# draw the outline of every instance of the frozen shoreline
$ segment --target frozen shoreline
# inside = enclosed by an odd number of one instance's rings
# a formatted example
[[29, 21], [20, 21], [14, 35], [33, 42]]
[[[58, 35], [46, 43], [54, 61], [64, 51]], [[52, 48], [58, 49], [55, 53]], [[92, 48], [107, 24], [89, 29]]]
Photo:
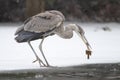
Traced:
[[0, 79], [9, 80], [7, 79], [12, 80], [36, 80], [40, 79], [42, 80], [46, 79], [44, 80], [51, 80], [49, 79], [55, 80], [57, 79], [58, 80], [62, 79], [67, 80], [80, 80], [78, 79], [83, 80], [100, 80], [98, 79], [105, 80], [113, 80], [120, 79], [119, 72], [120, 74], [120, 63], [113, 63], [115, 64], [111, 63], [112, 64], [108, 63], [110, 64], [92, 64], [79, 66], [78, 64], [78, 66], [64, 67], [53, 67], [49, 68], [37, 69], [31, 69], [15, 70], [11, 70], [0, 72]]

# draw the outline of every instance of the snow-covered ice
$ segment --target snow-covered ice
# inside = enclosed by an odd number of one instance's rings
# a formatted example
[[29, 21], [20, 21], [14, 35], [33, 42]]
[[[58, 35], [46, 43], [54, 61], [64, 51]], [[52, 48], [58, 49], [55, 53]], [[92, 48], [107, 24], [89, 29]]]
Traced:
[[[116, 23], [78, 23], [85, 31], [86, 32], [85, 35], [92, 47], [92, 55], [88, 61], [86, 54], [85, 53], [86, 47], [80, 38], [74, 32], [74, 34], [73, 38], [69, 39], [63, 39], [57, 36], [58, 35], [51, 36], [46, 38], [43, 44], [43, 50], [49, 62], [52, 66], [67, 66], [84, 64], [97, 63], [109, 63], [120, 62], [120, 35], [119, 37], [120, 31], [120, 24]], [[3, 24], [5, 25], [0, 25], [0, 66], [0, 70], [22, 69], [39, 68], [39, 64], [36, 62], [37, 63], [32, 63], [33, 60], [35, 60], [35, 57], [32, 51], [28, 45], [27, 43], [17, 43], [14, 39], [15, 35], [14, 34], [19, 25], [15, 24], [17, 25], [10, 24], [10, 25]], [[35, 40], [37, 41], [33, 41], [32, 43], [35, 49], [41, 58], [41, 56], [40, 52], [38, 48], [38, 47], [41, 40]], [[95, 31], [96, 27], [105, 27], [103, 26], [108, 26], [113, 31], [105, 31], [101, 30]]]

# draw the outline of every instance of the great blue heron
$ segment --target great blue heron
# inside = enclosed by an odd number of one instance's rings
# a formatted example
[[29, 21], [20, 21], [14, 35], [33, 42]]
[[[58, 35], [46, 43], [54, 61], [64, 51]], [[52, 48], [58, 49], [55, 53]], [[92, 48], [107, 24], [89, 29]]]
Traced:
[[[86, 45], [88, 50], [87, 49], [88, 58], [91, 53], [90, 52], [90, 46], [86, 38], [85, 38], [83, 29], [78, 25], [76, 24], [69, 24], [65, 26], [63, 26], [63, 21], [64, 23], [65, 19], [64, 15], [60, 12], [56, 10], [49, 10], [51, 11], [46, 11], [38, 14], [27, 19], [21, 27], [17, 29], [17, 32], [16, 30], [15, 35], [18, 35], [15, 38], [15, 40], [19, 43], [24, 42], [28, 42], [29, 45], [34, 53], [36, 57], [36, 60], [32, 62], [40, 61], [39, 62], [40, 66], [50, 66], [42, 50], [42, 44], [44, 40], [47, 36], [50, 36], [56, 34], [61, 37], [65, 39], [69, 39], [72, 38], [73, 34], [73, 30], [74, 31], [81, 37], [83, 41]], [[42, 39], [42, 40], [39, 46], [41, 52], [44, 59], [46, 63], [43, 62], [38, 56], [32, 46], [30, 42], [31, 41], [35, 40], [38, 39]]]

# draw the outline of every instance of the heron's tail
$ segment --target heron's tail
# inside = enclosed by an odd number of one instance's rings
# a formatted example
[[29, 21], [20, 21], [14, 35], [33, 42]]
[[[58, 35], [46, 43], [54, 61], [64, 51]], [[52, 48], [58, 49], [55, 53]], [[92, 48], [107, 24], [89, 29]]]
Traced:
[[42, 38], [42, 33], [37, 33], [25, 31], [21, 31], [15, 38], [15, 39], [18, 43], [31, 41], [34, 40]]
[[15, 37], [15, 40], [19, 43], [30, 41], [28, 39], [30, 38], [20, 35], [19, 35]]

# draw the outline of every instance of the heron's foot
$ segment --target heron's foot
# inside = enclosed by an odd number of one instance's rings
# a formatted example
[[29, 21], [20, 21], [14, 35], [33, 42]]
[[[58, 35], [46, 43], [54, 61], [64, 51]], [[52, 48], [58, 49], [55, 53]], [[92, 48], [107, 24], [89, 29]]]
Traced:
[[34, 63], [38, 61], [41, 68], [42, 67], [46, 67], [47, 65], [38, 57], [35, 58], [37, 59], [32, 62]]

